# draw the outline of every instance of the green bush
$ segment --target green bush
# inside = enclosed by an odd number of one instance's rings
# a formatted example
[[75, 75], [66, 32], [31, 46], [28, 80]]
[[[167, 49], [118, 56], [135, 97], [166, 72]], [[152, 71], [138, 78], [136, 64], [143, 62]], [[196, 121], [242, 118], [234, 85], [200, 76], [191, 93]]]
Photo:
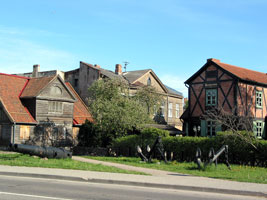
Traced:
[[155, 128], [145, 128], [143, 129], [142, 129], [139, 135], [131, 135], [118, 138], [113, 141], [112, 146], [113, 149], [116, 149], [117, 153], [117, 154], [125, 156], [136, 156], [137, 154], [136, 149], [138, 145], [145, 151], [148, 144], [151, 148], [158, 136], [160, 136], [163, 138], [169, 136], [169, 132], [167, 131]]
[[[172, 137], [165, 135], [159, 134], [156, 130], [155, 132], [146, 130], [139, 135], [134, 135], [128, 136], [121, 138], [116, 139], [113, 144], [113, 147], [120, 149], [119, 154], [126, 156], [136, 156], [136, 146], [140, 145], [144, 151], [147, 144], [152, 146], [154, 141], [158, 135], [167, 137], [162, 137], [162, 141], [165, 149], [168, 153], [173, 152], [174, 156], [174, 159], [180, 162], [186, 161], [188, 162], [195, 161], [196, 151], [198, 147], [202, 150], [202, 160], [207, 160], [210, 148], [214, 148], [216, 153], [223, 145], [228, 145], [229, 149], [229, 162], [235, 164], [257, 166], [263, 166], [267, 167], [267, 141], [250, 138], [251, 144], [247, 142], [243, 139], [235, 134], [228, 132], [224, 132], [218, 133], [218, 136], [210, 138], [206, 137]], [[224, 155], [222, 155], [218, 161], [224, 161]], [[249, 137], [252, 135], [246, 133], [242, 133]], [[254, 145], [256, 149], [253, 147]]]

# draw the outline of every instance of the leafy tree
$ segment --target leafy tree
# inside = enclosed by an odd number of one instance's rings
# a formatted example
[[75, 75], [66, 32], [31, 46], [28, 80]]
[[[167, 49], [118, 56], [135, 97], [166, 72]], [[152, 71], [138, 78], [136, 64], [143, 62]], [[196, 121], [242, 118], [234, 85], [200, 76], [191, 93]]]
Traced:
[[89, 107], [92, 115], [95, 121], [95, 125], [97, 129], [101, 135], [103, 146], [108, 144], [115, 138], [127, 135], [127, 132], [137, 129], [146, 123], [151, 123], [151, 120], [148, 114], [146, 107], [141, 103], [139, 98], [130, 96], [128, 83], [119, 80], [109, 79], [104, 79], [94, 82], [93, 84], [89, 89]]
[[139, 88], [136, 93], [134, 97], [137, 101], [141, 102], [146, 108], [148, 113], [150, 116], [156, 113], [159, 109], [160, 105], [163, 100], [163, 96], [157, 92], [155, 88], [151, 86], [145, 86], [140, 88]]

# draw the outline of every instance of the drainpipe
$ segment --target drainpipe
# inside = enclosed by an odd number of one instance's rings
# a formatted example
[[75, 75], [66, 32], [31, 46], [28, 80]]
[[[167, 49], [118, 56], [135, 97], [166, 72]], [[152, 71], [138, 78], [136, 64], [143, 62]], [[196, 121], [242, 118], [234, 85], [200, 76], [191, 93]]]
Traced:
[[16, 144], [15, 143], [15, 134], [16, 122], [14, 122], [13, 126], [13, 130], [12, 141], [12, 145]]

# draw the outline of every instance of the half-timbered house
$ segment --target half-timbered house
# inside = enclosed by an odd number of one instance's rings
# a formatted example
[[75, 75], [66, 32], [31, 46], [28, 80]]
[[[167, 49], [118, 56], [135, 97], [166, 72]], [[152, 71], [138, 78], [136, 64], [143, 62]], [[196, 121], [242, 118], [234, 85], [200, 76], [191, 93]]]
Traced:
[[189, 98], [188, 107], [181, 117], [184, 122], [184, 128], [186, 135], [193, 136], [215, 136], [217, 131], [222, 130], [222, 126], [217, 124], [213, 119], [208, 119], [204, 117], [208, 110], [215, 108], [219, 108], [230, 114], [242, 117], [246, 116], [251, 118], [253, 122], [253, 131], [258, 138], [266, 138], [266, 127], [265, 127], [267, 116], [267, 74], [243, 68], [220, 62], [220, 60], [214, 59], [208, 59], [205, 65], [198, 70], [195, 74], [188, 79], [185, 83], [188, 88], [188, 96]]

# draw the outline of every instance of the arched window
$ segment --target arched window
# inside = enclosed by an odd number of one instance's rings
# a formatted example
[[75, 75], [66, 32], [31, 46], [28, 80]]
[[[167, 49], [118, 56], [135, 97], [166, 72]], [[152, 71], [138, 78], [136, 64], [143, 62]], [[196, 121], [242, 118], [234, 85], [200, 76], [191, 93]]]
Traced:
[[57, 96], [61, 96], [62, 94], [62, 89], [61, 88], [57, 86], [53, 86], [51, 89], [51, 93]]
[[147, 85], [150, 86], [151, 84], [151, 78], [149, 77], [147, 81]]

